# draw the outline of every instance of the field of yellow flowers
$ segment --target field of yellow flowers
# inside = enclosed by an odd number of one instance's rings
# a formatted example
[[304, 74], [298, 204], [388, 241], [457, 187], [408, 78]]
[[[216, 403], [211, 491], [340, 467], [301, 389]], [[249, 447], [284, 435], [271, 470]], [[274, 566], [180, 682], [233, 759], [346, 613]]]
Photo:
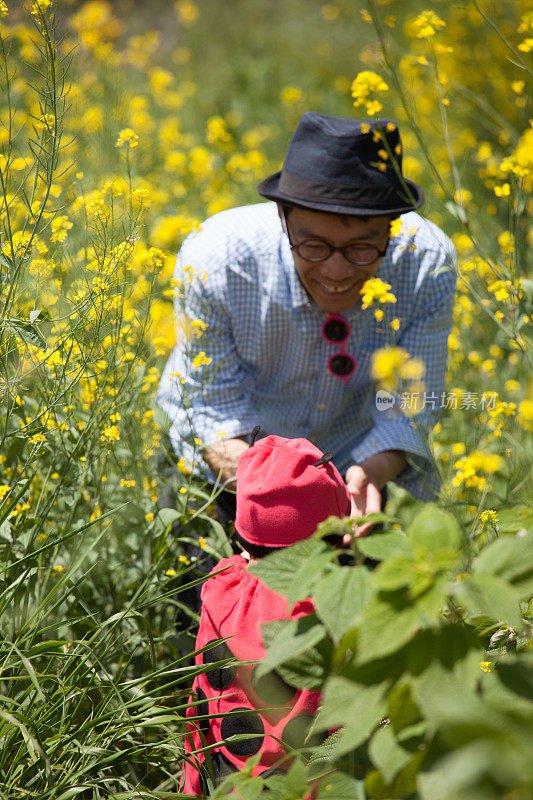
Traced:
[[[444, 411], [429, 443], [444, 478], [438, 510], [446, 546], [464, 554], [430, 567], [413, 525], [425, 509], [399, 489], [392, 490], [387, 511], [394, 520], [393, 538], [407, 530], [415, 554], [405, 575], [429, 574], [454, 635], [463, 626], [472, 663], [479, 706], [456, 708], [456, 727], [415, 688], [401, 693], [416, 670], [408, 659], [390, 698], [365, 730], [332, 755], [337, 774], [319, 797], [528, 800], [533, 794], [533, 774], [525, 745], [533, 741], [533, 693], [531, 687], [531, 538], [533, 534], [533, 280], [528, 271], [533, 163], [532, 75], [533, 13], [525, 0], [498, 4], [429, 0], [233, 0], [156, 0], [151, 3], [97, 0], [0, 1], [0, 799], [178, 798], [184, 710], [191, 681], [189, 656], [194, 640], [176, 631], [174, 622], [183, 591], [197, 580], [185, 546], [192, 539], [210, 556], [227, 553], [225, 531], [212, 513], [211, 497], [181, 461], [175, 469], [166, 453], [166, 421], [154, 401], [159, 376], [177, 335], [201, 341], [202, 323], [173, 319], [173, 299], [183, 288], [173, 278], [174, 257], [184, 237], [212, 213], [258, 200], [255, 185], [278, 167], [296, 120], [307, 109], [342, 116], [393, 117], [403, 132], [405, 173], [426, 189], [425, 215], [451, 235], [460, 257], [446, 391], [442, 398], [424, 398], [423, 370], [406, 369], [407, 354], [391, 347], [374, 362], [375, 381], [392, 389], [408, 378], [413, 419], [424, 401]], [[330, 702], [343, 677], [332, 672], [355, 646], [323, 602], [330, 661], [319, 682]], [[305, 797], [309, 766], [266, 788], [263, 796], [279, 800]], [[393, 731], [379, 724], [402, 701], [410, 713]], [[265, 788], [243, 775], [239, 792], [251, 800]], [[447, 679], [459, 680], [463, 662], [451, 657]], [[468, 583], [476, 569], [494, 578], [495, 584]], [[331, 710], [327, 727], [351, 726]], [[372, 557], [394, 560], [399, 551], [384, 548]], [[497, 710], [480, 705], [483, 693], [496, 697]], [[378, 291], [372, 299], [375, 315], [383, 314]], [[392, 591], [391, 585], [377, 578], [377, 592]], [[498, 747], [509, 761], [498, 765]]]

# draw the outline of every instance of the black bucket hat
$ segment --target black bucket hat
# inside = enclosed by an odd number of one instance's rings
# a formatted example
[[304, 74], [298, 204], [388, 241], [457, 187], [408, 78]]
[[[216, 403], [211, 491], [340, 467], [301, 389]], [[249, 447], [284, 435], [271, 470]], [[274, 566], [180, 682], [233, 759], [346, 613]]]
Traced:
[[424, 193], [417, 184], [404, 178], [402, 172], [402, 148], [397, 124], [391, 120], [355, 120], [333, 117], [309, 111], [300, 118], [289, 146], [282, 170], [266, 178], [258, 187], [259, 194], [282, 205], [300, 207], [332, 213], [363, 216], [398, 215], [417, 208], [424, 202]]

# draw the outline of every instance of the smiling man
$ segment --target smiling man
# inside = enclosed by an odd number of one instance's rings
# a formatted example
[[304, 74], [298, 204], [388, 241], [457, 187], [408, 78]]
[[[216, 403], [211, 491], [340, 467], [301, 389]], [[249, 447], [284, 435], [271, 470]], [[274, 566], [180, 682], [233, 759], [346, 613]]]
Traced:
[[[355, 121], [309, 112], [299, 120], [282, 169], [259, 184], [259, 193], [271, 202], [227, 210], [209, 219], [185, 241], [177, 260], [176, 279], [185, 279], [185, 297], [177, 299], [176, 312], [208, 325], [199, 340], [178, 341], [165, 370], [157, 398], [171, 420], [170, 436], [176, 452], [197, 465], [202, 458], [209, 475], [231, 483], [239, 456], [249, 445], [250, 431], [259, 424], [266, 433], [311, 439], [321, 450], [331, 452], [351, 495], [353, 516], [380, 510], [384, 485], [392, 479], [421, 499], [432, 499], [439, 485], [426, 437], [437, 417], [443, 390], [455, 279], [455, 254], [452, 244], [439, 228], [414, 212], [423, 202], [423, 190], [402, 175], [401, 142], [397, 124], [390, 120]], [[377, 402], [370, 368], [375, 351], [394, 344], [425, 363], [425, 390], [435, 401], [414, 420], [403, 414], [397, 397], [384, 410]], [[397, 302], [394, 306], [395, 329], [376, 319], [372, 309], [362, 309], [361, 290], [367, 278], [376, 276], [390, 285]], [[390, 238], [390, 222], [400, 217], [401, 231]], [[358, 535], [366, 534], [370, 525], [358, 529]]]

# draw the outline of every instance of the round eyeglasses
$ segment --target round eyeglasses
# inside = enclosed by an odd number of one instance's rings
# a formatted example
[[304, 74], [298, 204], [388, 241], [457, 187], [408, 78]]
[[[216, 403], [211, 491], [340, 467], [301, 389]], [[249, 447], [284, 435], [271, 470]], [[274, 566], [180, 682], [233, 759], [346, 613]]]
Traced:
[[321, 262], [326, 260], [335, 252], [341, 252], [345, 259], [352, 264], [360, 266], [367, 266], [373, 263], [380, 258], [385, 256], [388, 246], [388, 240], [385, 249], [381, 250], [376, 246], [369, 243], [363, 243], [351, 244], [341, 247], [335, 247], [324, 240], [311, 238], [294, 244], [289, 241], [291, 249], [297, 253], [302, 259], [312, 262]]
[[304, 260], [311, 262], [320, 262], [325, 261], [335, 252], [340, 252], [349, 263], [359, 266], [368, 266], [386, 255], [389, 243], [389, 237], [383, 251], [371, 243], [361, 242], [349, 244], [342, 247], [335, 247], [325, 240], [313, 237], [305, 239], [297, 243], [292, 243], [286, 219], [283, 213], [284, 229], [289, 241], [290, 248]]

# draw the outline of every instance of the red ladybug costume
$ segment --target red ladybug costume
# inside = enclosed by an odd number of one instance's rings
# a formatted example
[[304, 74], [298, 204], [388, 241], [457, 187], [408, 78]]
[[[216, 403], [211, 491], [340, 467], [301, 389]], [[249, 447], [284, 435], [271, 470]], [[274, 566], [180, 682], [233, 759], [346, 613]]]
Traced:
[[[291, 749], [317, 744], [322, 738], [308, 733], [320, 700], [320, 693], [297, 689], [286, 684], [275, 671], [257, 679], [256, 668], [265, 655], [260, 624], [276, 620], [300, 618], [314, 612], [311, 598], [298, 602], [289, 610], [287, 598], [273, 591], [247, 570], [247, 561], [242, 555], [220, 561], [203, 586], [201, 620], [195, 648], [203, 651], [196, 656], [195, 663], [202, 668], [234, 656], [240, 665], [209, 669], [196, 677], [193, 684], [193, 698], [186, 717], [213, 715], [208, 719], [188, 722], [183, 792], [202, 796], [206, 775], [212, 770], [216, 784], [232, 772], [243, 768], [248, 757], [260, 753], [259, 762], [251, 774], [267, 776], [277, 769], [289, 769]], [[242, 538], [251, 544], [282, 548], [313, 534], [319, 522], [331, 515], [344, 516], [349, 513], [350, 499], [341, 475], [322, 453], [307, 440], [268, 436], [258, 442], [240, 457], [237, 473], [237, 505], [236, 528]], [[252, 734], [251, 738], [222, 743], [234, 734]], [[195, 753], [209, 746], [210, 770], [204, 753]]]

